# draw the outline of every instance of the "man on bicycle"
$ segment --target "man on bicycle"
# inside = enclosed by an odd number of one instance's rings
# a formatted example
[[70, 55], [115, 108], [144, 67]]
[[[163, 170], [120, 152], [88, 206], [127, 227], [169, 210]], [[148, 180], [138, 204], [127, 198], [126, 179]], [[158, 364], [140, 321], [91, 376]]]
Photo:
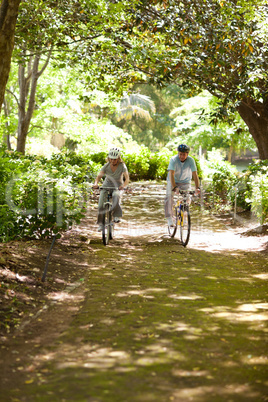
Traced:
[[172, 213], [173, 202], [173, 198], [174, 192], [181, 190], [190, 190], [191, 186], [191, 179], [193, 178], [195, 185], [196, 195], [200, 193], [199, 182], [195, 160], [189, 156], [190, 147], [184, 144], [178, 145], [178, 153], [176, 156], [172, 157], [169, 163], [168, 170], [166, 191], [165, 206], [165, 217], [167, 218], [167, 222], [169, 226], [173, 226]]

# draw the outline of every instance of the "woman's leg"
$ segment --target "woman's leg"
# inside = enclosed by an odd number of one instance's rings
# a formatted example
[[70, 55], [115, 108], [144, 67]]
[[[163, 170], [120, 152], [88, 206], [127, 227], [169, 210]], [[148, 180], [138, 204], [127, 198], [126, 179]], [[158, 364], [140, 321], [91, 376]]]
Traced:
[[112, 197], [113, 201], [112, 206], [113, 204], [113, 215], [118, 218], [122, 217], [122, 209], [120, 205], [121, 195], [119, 190], [114, 190], [113, 193]]
[[101, 190], [100, 193], [98, 205], [98, 215], [97, 222], [100, 226], [103, 222], [103, 215], [105, 211], [103, 207], [104, 199], [105, 196], [106, 198], [106, 192], [105, 190]]

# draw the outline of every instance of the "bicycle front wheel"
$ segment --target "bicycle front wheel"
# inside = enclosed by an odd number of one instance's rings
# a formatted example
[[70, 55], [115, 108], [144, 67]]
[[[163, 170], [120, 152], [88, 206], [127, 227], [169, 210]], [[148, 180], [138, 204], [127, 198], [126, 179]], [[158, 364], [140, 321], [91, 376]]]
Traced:
[[181, 242], [184, 247], [188, 244], [190, 236], [191, 223], [189, 207], [185, 205], [182, 205], [180, 212], [180, 232]]
[[109, 221], [110, 223], [109, 228], [110, 226], [109, 233], [109, 239], [113, 239], [114, 235], [114, 226], [112, 213], [113, 212], [109, 211]]
[[174, 237], [176, 233], [177, 229], [178, 215], [178, 211], [177, 207], [174, 207], [172, 221], [173, 219], [173, 226], [168, 226], [168, 230], [170, 237]]
[[103, 243], [104, 245], [108, 245], [110, 237], [110, 218], [110, 214], [111, 214], [109, 210], [109, 206], [106, 206], [105, 211], [105, 212], [103, 215], [103, 222], [102, 237]]

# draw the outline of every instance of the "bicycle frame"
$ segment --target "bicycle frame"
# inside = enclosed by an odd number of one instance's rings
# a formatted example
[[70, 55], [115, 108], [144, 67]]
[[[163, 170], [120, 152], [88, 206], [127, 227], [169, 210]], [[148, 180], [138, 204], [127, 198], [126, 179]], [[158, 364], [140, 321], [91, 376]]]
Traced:
[[102, 237], [103, 243], [104, 245], [108, 245], [110, 239], [114, 238], [113, 237], [114, 224], [113, 219], [113, 205], [111, 201], [112, 197], [113, 191], [118, 190], [118, 188], [110, 187], [100, 187], [100, 190], [105, 190], [107, 193], [107, 198], [105, 202], [104, 200], [103, 206], [105, 211], [103, 215], [103, 222]]
[[173, 213], [174, 211], [173, 221], [174, 219], [174, 226], [169, 228], [169, 233], [171, 237], [175, 236], [177, 230], [177, 226], [181, 227], [180, 228], [180, 234], [181, 242], [184, 247], [188, 244], [190, 235], [191, 221], [190, 216], [190, 212], [189, 208], [191, 200], [192, 199], [188, 197], [195, 193], [195, 191], [179, 190], [180, 197], [178, 199], [175, 203]]

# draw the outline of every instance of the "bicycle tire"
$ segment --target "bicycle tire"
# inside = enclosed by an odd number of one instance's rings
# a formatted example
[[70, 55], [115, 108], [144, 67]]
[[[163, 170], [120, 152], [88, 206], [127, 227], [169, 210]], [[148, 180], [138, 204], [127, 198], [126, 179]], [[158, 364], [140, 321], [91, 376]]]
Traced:
[[190, 214], [189, 207], [185, 205], [183, 205], [181, 206], [180, 215], [180, 234], [181, 242], [184, 247], [188, 244], [190, 236], [191, 224], [191, 219]]
[[110, 226], [109, 224], [110, 229], [109, 234], [109, 239], [112, 240], [114, 236], [114, 225], [113, 220], [112, 213], [113, 212], [109, 211], [109, 218]]
[[169, 226], [168, 227], [168, 231], [171, 238], [172, 236], [172, 239], [175, 235], [177, 230], [178, 216], [178, 211], [177, 207], [174, 207], [173, 216], [173, 225], [174, 225], [173, 227]]
[[105, 211], [105, 212], [103, 215], [103, 222], [102, 237], [103, 243], [104, 245], [108, 245], [110, 237], [110, 215], [109, 206], [106, 206]]

